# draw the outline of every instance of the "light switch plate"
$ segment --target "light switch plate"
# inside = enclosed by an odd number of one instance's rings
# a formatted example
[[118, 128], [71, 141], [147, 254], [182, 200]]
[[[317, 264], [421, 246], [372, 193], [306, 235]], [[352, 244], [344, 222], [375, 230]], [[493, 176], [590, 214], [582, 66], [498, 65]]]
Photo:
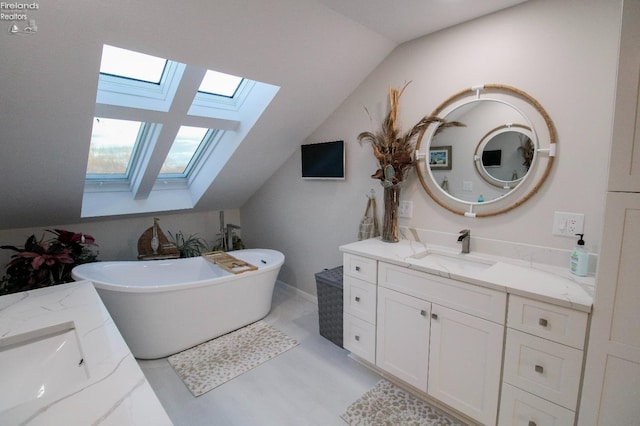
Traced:
[[398, 212], [399, 217], [402, 218], [412, 218], [413, 212], [413, 202], [411, 201], [400, 201]]

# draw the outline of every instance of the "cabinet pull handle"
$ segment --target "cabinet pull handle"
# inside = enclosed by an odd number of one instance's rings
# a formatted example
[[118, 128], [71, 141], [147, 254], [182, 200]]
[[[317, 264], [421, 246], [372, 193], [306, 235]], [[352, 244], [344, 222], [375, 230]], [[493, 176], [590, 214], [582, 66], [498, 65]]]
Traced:
[[531, 420], [528, 422], [528, 426], [537, 426], [536, 422]]
[[438, 315], [436, 313], [432, 313], [431, 316], [432, 319], [437, 320], [438, 320]]
[[540, 318], [539, 321], [539, 325], [543, 327], [547, 327], [548, 325], [548, 320], [543, 318]]
[[542, 374], [544, 370], [543, 367], [544, 366], [539, 365], [535, 365], [535, 371], [538, 373]]
[[360, 302], [360, 297], [358, 296], [356, 296], [355, 299], [356, 302]]
[[355, 269], [358, 273], [360, 270], [360, 266], [356, 266]]
[[359, 341], [360, 340], [360, 336], [358, 335], [356, 335], [355, 338], [356, 341]]
[[426, 310], [421, 310], [420, 313], [421, 316], [427, 316], [427, 314]]

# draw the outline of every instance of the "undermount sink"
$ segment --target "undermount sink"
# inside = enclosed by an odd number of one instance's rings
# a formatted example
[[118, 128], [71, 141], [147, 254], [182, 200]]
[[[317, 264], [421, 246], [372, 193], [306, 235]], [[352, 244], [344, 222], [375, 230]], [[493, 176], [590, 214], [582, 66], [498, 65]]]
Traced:
[[78, 387], [82, 383], [87, 381], [89, 376], [75, 328], [73, 322], [68, 322], [39, 329], [22, 334], [0, 339], [0, 408], [1, 412], [19, 404], [47, 396], [58, 394], [65, 390]]
[[410, 257], [406, 260], [411, 264], [432, 268], [443, 269], [447, 271], [463, 271], [468, 273], [481, 272], [493, 266], [496, 262], [476, 256], [472, 254], [466, 254], [430, 249]]

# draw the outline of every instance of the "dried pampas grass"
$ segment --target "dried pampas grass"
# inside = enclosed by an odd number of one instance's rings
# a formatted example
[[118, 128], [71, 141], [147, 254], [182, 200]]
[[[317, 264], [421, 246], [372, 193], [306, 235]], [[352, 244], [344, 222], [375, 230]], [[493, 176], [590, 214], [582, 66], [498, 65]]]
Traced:
[[371, 143], [374, 155], [380, 166], [371, 177], [380, 180], [385, 187], [401, 183], [406, 177], [407, 173], [414, 164], [415, 139], [430, 123], [438, 123], [437, 133], [448, 127], [465, 125], [458, 122], [447, 122], [439, 117], [431, 116], [425, 116], [408, 131], [402, 134], [398, 128], [398, 119], [400, 99], [405, 89], [412, 82], [408, 82], [401, 89], [389, 88], [389, 111], [383, 122], [380, 130], [376, 132], [363, 132], [358, 135], [358, 140], [361, 144], [367, 142]]

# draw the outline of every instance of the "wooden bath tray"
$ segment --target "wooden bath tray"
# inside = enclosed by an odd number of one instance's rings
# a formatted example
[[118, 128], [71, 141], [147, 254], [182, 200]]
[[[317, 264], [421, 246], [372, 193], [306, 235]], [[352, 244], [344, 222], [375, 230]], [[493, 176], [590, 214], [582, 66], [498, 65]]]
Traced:
[[223, 251], [215, 251], [211, 252], [203, 253], [202, 256], [207, 260], [234, 274], [237, 274], [249, 271], [257, 270], [257, 267], [246, 262], [242, 260], [236, 258]]

